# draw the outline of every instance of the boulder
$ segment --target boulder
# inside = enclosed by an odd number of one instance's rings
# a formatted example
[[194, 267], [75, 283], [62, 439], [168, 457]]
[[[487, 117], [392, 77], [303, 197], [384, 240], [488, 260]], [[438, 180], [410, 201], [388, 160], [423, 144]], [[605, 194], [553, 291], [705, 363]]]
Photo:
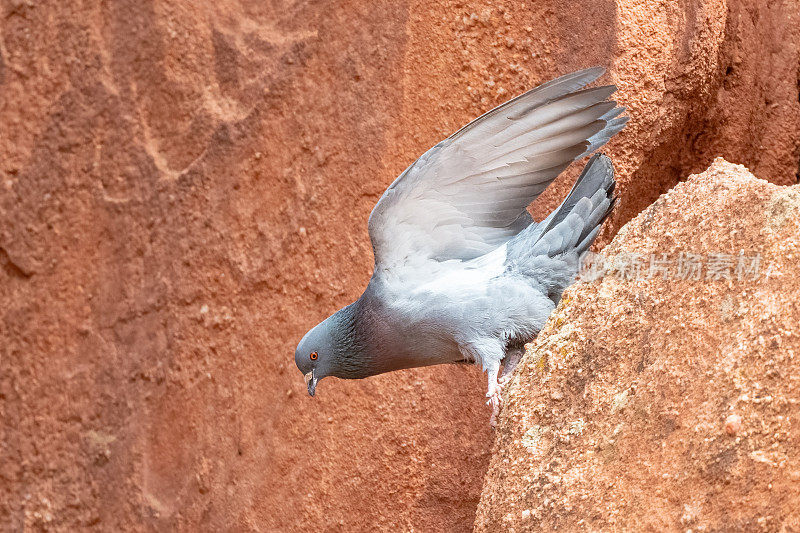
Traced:
[[708, 170], [682, 181], [624, 226], [584, 274], [584, 280], [570, 287], [543, 330], [530, 345], [509, 386], [476, 519], [475, 531], [605, 530], [790, 531], [800, 528], [800, 280], [800, 187], [777, 186], [756, 178], [745, 168], [717, 158]]

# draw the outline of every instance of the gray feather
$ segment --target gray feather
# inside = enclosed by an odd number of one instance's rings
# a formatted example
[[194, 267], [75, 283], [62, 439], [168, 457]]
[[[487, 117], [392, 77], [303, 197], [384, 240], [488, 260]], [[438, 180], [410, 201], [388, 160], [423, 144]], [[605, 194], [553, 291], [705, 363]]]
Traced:
[[613, 86], [581, 89], [601, 75], [603, 69], [593, 68], [564, 76], [531, 90], [483, 115], [428, 151], [413, 164], [387, 189], [370, 216], [369, 227], [378, 273], [426, 261], [470, 260], [485, 254], [503, 244], [525, 229], [530, 222], [524, 214], [527, 207], [571, 162], [602, 145], [625, 124], [615, 103], [606, 99], [617, 89]]

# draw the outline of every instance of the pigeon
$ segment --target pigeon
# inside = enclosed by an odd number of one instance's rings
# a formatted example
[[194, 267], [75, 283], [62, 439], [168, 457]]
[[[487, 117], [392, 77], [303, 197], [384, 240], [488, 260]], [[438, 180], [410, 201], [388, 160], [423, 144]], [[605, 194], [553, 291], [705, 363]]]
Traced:
[[538, 86], [480, 116], [432, 148], [408, 167], [385, 191], [369, 216], [368, 229], [374, 253], [374, 271], [363, 294], [353, 303], [335, 312], [304, 335], [295, 351], [295, 363], [305, 378], [309, 395], [314, 396], [319, 380], [329, 376], [358, 379], [401, 369], [451, 363], [480, 364], [488, 377], [487, 403], [493, 407], [490, 422], [493, 427], [500, 408], [502, 390], [521, 357], [524, 344], [534, 339], [559, 301], [563, 290], [576, 279], [580, 255], [587, 251], [616, 202], [613, 165], [607, 155], [593, 154], [564, 201], [542, 221], [535, 223], [526, 208], [571, 162], [593, 153], [626, 125], [625, 109], [609, 98], [616, 91], [616, 85], [585, 88], [605, 72], [600, 66], [568, 74]]

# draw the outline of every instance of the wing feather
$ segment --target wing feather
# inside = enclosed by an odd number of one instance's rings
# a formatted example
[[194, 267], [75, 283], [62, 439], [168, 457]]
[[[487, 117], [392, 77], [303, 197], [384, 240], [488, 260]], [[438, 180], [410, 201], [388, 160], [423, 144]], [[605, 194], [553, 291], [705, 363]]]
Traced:
[[[624, 110], [608, 99], [617, 87], [607, 86], [583, 89], [603, 73], [603, 68], [595, 67], [557, 78], [525, 93], [486, 113], [429, 150], [400, 175], [379, 200], [370, 217], [369, 230], [375, 254], [376, 273], [424, 261], [469, 260], [484, 254], [502, 244], [532, 223], [525, 209], [570, 163], [602, 145], [624, 126], [627, 117], [618, 117]], [[582, 236], [568, 232], [570, 242]], [[571, 228], [574, 224], [571, 218], [564, 228]], [[591, 214], [580, 211], [577, 216]], [[563, 246], [563, 242], [549, 244]]]

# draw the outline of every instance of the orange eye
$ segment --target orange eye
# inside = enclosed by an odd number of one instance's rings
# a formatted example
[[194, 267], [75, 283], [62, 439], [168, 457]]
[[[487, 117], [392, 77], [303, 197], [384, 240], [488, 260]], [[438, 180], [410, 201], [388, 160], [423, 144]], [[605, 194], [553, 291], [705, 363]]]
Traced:
[[310, 353], [310, 359], [313, 360], [317, 360], [318, 356], [318, 353], [315, 351]]

